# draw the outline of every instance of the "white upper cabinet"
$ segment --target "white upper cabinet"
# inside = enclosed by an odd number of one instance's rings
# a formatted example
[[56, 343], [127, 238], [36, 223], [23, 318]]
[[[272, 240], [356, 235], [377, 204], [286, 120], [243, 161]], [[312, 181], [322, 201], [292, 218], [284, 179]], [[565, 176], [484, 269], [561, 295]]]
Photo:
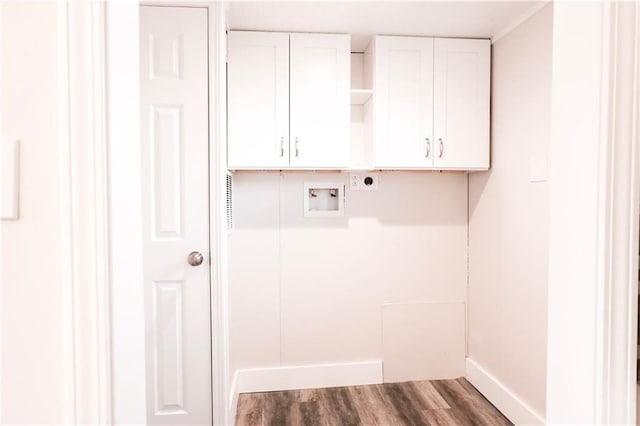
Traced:
[[351, 152], [350, 35], [230, 31], [228, 39], [228, 168], [233, 169], [343, 169], [355, 166], [385, 169], [483, 170], [489, 169], [490, 81], [490, 40], [376, 36], [364, 56], [363, 73], [373, 85], [373, 94], [360, 112], [364, 129], [361, 143], [354, 143], [357, 154], [352, 165]]
[[436, 153], [433, 166], [437, 169], [485, 170], [489, 168], [490, 108], [490, 40], [454, 39], [435, 39], [434, 64], [434, 138], [436, 142]]
[[414, 37], [397, 37], [377, 36], [373, 44], [374, 67], [374, 100], [373, 129], [374, 167], [401, 169], [408, 168], [446, 170], [485, 170], [489, 168], [490, 40], [440, 39]]
[[346, 35], [306, 34], [290, 34], [290, 45], [290, 166], [298, 168], [341, 168], [348, 167], [350, 162], [350, 37]]
[[283, 168], [289, 166], [289, 33], [276, 33], [231, 31], [228, 36], [228, 168]]
[[348, 168], [350, 159], [350, 35], [272, 33], [231, 31], [228, 38], [228, 167], [232, 169], [336, 168]]
[[432, 166], [434, 153], [433, 134], [433, 59], [434, 40], [430, 38], [398, 37], [377, 36], [374, 43], [374, 112], [373, 119], [374, 135], [374, 166], [385, 168], [428, 168]]

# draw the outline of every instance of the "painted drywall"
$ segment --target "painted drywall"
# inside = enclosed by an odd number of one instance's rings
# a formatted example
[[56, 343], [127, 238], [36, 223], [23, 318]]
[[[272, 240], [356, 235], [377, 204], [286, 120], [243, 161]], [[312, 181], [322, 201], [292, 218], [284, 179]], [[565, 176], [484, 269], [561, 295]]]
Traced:
[[[492, 102], [491, 171], [469, 176], [469, 251], [468, 344], [469, 358], [498, 380], [542, 418], [545, 412], [546, 382], [547, 298], [548, 244], [549, 227], [548, 220], [549, 188], [544, 176], [550, 143], [551, 98], [551, 75], [553, 14], [552, 5], [548, 5], [512, 32], [494, 44], [492, 54]], [[537, 175], [534, 180], [544, 180], [531, 183], [532, 172]]]
[[58, 91], [59, 66], [57, 5], [53, 3], [2, 2], [2, 50], [2, 137], [21, 139], [19, 221], [0, 221], [2, 252], [1, 300], [2, 352], [1, 376], [2, 398], [2, 422], [6, 424], [65, 423], [65, 380], [64, 361], [62, 251], [61, 181], [58, 106], [61, 95]]
[[490, 38], [503, 33], [542, 5], [545, 1], [458, 1], [454, 2], [438, 1], [411, 2], [399, 1], [335, 2], [311, 1], [299, 2], [277, 1], [262, 1], [258, 2], [229, 2], [229, 20], [231, 28], [251, 30], [347, 33], [352, 35], [352, 51], [364, 52], [373, 35], [380, 34], [451, 37]]
[[[281, 173], [236, 172], [234, 178], [234, 229], [229, 237], [230, 259], [230, 359], [232, 372], [238, 369], [327, 364], [377, 360], [383, 359], [382, 306], [387, 303], [410, 304], [425, 302], [464, 302], [466, 297], [467, 176], [460, 173], [379, 173], [379, 191], [346, 192], [344, 217], [324, 218], [303, 217], [303, 188], [305, 182], [337, 183], [345, 186], [349, 175], [345, 173]], [[398, 326], [396, 314], [388, 329], [399, 330], [396, 339], [402, 339], [402, 328]], [[450, 312], [445, 309], [439, 325], [446, 328]], [[463, 347], [451, 357], [464, 361]], [[405, 340], [406, 348], [428, 349]], [[452, 309], [457, 309], [456, 303], [449, 303]], [[413, 339], [409, 332], [404, 339]]]

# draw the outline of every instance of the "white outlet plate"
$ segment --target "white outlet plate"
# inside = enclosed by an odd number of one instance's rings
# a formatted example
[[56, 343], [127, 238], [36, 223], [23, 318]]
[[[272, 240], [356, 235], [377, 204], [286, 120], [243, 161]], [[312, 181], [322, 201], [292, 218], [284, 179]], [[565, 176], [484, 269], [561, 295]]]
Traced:
[[[351, 173], [349, 177], [349, 187], [351, 191], [377, 191], [378, 187], [379, 178], [377, 173]], [[366, 178], [371, 178], [371, 183], [367, 185], [368, 179]]]

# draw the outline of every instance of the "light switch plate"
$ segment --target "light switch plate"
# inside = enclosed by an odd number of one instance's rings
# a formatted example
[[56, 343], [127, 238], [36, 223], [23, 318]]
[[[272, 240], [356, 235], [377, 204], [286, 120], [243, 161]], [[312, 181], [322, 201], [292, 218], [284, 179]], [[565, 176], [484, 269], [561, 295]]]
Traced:
[[543, 155], [535, 155], [530, 157], [530, 182], [546, 182], [548, 178], [547, 156]]
[[0, 219], [5, 220], [18, 220], [19, 192], [19, 140], [9, 140], [3, 139], [0, 155], [1, 174], [0, 189]]

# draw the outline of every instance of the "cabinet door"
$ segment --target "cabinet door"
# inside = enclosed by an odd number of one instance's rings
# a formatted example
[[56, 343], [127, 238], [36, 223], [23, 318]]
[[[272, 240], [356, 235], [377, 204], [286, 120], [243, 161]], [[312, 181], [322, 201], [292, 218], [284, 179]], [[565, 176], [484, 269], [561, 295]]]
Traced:
[[349, 166], [350, 159], [350, 35], [304, 34], [290, 34], [290, 60], [291, 64], [290, 81], [291, 88], [290, 99], [290, 165], [294, 167], [315, 168], [334, 168]]
[[432, 130], [433, 109], [433, 38], [397, 37], [385, 37], [379, 36], [375, 38], [374, 99], [374, 133], [375, 165], [380, 167], [403, 168], [428, 168], [432, 166], [434, 149]]
[[461, 169], [468, 170], [489, 168], [490, 54], [490, 40], [436, 39], [434, 59], [434, 136], [436, 140], [434, 166], [439, 169]]
[[287, 167], [289, 163], [289, 34], [231, 31], [228, 35], [228, 168], [280, 168]]

